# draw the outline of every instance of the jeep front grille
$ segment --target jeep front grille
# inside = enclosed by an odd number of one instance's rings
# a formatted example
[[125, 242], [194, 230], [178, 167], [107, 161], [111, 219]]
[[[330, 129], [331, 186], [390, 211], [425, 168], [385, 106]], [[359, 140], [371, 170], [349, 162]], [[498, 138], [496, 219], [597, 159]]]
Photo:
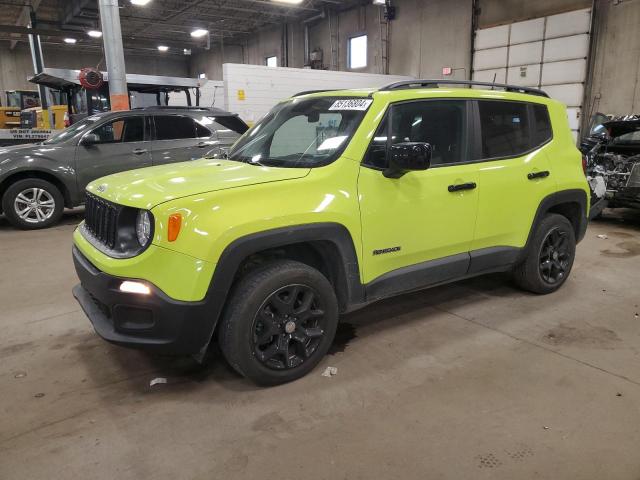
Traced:
[[120, 212], [119, 207], [91, 194], [87, 193], [85, 207], [85, 228], [96, 240], [110, 249], [115, 248], [117, 236], [118, 216]]

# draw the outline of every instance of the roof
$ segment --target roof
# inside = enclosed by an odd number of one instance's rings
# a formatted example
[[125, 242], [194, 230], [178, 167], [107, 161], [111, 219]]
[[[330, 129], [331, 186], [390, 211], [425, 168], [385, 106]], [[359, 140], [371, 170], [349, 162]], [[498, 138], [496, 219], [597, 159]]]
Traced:
[[552, 100], [543, 92], [531, 92], [516, 86], [506, 86], [510, 89], [501, 88], [505, 85], [495, 84], [496, 89], [482, 88], [467, 88], [471, 85], [465, 83], [463, 87], [456, 86], [456, 83], [440, 86], [432, 84], [418, 85], [414, 82], [408, 82], [416, 87], [369, 89], [335, 90], [311, 91], [301, 92], [293, 97], [306, 96], [317, 96], [364, 97], [384, 97], [392, 101], [403, 101], [418, 98], [491, 98], [508, 99], [540, 103], [548, 103]]

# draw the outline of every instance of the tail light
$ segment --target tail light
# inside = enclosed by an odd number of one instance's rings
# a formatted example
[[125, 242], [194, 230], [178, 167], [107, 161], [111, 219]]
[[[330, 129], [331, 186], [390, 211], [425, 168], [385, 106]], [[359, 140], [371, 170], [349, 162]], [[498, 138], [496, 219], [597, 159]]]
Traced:
[[587, 159], [586, 155], [582, 155], [582, 165], [583, 171], [586, 177], [587, 173]]
[[69, 127], [71, 125], [70, 118], [68, 112], [65, 112], [64, 115], [63, 120], [65, 128]]

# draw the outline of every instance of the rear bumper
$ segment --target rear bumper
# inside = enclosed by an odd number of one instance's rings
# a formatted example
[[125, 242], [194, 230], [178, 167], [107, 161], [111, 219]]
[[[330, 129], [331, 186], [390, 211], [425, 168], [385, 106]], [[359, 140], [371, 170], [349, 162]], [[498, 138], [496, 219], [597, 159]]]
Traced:
[[185, 302], [173, 300], [152, 284], [144, 282], [152, 291], [149, 295], [120, 292], [119, 287], [124, 280], [138, 280], [116, 277], [98, 270], [74, 245], [73, 256], [75, 268], [81, 283], [73, 288], [73, 294], [90, 320], [95, 330], [103, 339], [119, 345], [144, 349], [163, 354], [192, 355], [202, 352], [208, 346], [215, 324], [215, 318], [210, 314], [205, 302]]

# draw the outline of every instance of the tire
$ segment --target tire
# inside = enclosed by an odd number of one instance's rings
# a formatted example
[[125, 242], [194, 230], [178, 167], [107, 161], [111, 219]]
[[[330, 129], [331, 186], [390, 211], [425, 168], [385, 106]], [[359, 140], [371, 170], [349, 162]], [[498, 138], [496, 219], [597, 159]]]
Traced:
[[218, 330], [218, 343], [223, 356], [236, 371], [260, 386], [272, 386], [296, 380], [311, 371], [324, 357], [334, 340], [339, 315], [336, 295], [329, 281], [318, 271], [302, 263], [286, 260], [268, 263], [250, 272], [238, 282], [230, 296]]
[[575, 233], [572, 225], [566, 217], [556, 214], [547, 214], [539, 224], [536, 230], [523, 262], [514, 269], [513, 278], [517, 285], [523, 289], [538, 294], [548, 294], [554, 292], [562, 286], [569, 276], [574, 262], [576, 245]]
[[8, 220], [14, 227], [25, 230], [31, 230], [47, 228], [59, 222], [64, 210], [64, 199], [59, 189], [55, 185], [45, 180], [32, 178], [17, 181], [7, 189], [2, 199], [2, 208]]

